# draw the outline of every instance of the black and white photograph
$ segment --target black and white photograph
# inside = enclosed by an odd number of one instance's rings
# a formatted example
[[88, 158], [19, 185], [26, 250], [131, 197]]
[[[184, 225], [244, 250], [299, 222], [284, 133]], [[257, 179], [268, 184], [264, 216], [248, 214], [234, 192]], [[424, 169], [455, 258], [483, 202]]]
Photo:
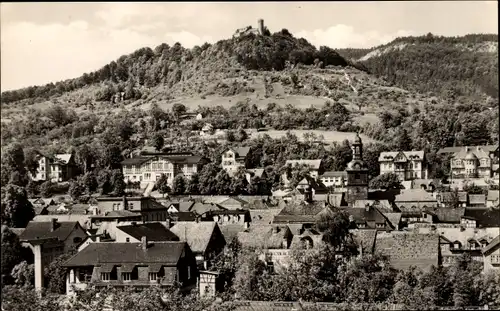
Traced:
[[498, 1], [244, 1], [200, 2], [0, 2], [1, 133], [1, 311], [227, 311], [500, 310], [500, 202]]

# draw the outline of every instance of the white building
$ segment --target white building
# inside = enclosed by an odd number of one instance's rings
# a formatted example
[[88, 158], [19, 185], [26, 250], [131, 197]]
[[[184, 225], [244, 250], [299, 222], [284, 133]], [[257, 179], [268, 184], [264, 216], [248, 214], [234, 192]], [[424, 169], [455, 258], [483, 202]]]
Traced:
[[382, 152], [379, 157], [380, 170], [380, 174], [389, 173], [394, 173], [403, 181], [417, 179], [424, 179], [428, 178], [428, 173], [427, 164], [425, 160], [425, 155], [424, 151], [399, 151], [395, 152]]

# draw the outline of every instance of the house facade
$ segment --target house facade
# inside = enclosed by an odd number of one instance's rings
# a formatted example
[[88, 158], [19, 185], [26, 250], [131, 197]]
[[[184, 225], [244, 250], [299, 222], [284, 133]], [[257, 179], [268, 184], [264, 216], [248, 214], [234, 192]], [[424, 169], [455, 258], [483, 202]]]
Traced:
[[198, 276], [195, 259], [187, 243], [181, 242], [159, 242], [149, 243], [146, 238], [142, 238], [140, 243], [114, 243], [100, 242], [92, 243], [67, 261], [64, 265], [68, 270], [66, 278], [67, 295], [74, 295], [76, 291], [85, 289], [89, 286], [102, 287], [112, 286], [127, 287], [138, 287], [142, 288], [152, 286], [169, 287], [178, 282], [184, 289], [195, 288]]
[[[309, 177], [316, 181], [323, 172], [323, 164], [321, 159], [310, 160], [308, 159], [299, 159], [295, 160], [287, 160], [284, 166], [291, 169], [297, 167], [303, 166], [308, 167], [309, 171]], [[289, 172], [285, 171], [282, 175], [281, 178], [285, 187], [288, 187], [290, 183], [289, 178]]]
[[482, 251], [484, 258], [484, 272], [487, 272], [491, 271], [499, 273], [500, 271], [500, 234], [482, 249]]
[[66, 181], [74, 177], [78, 172], [77, 166], [75, 162], [73, 154], [56, 154], [52, 157], [46, 156], [39, 153], [37, 156], [38, 164], [37, 171], [33, 174], [31, 174], [31, 178], [35, 181], [44, 181], [61, 182]]
[[425, 159], [425, 155], [424, 151], [399, 151], [395, 152], [382, 152], [379, 157], [380, 171], [381, 174], [388, 173], [395, 173], [400, 179], [402, 181], [417, 179], [426, 179], [428, 175], [427, 165]]
[[339, 188], [343, 188], [346, 186], [347, 178], [347, 172], [345, 171], [325, 171], [319, 178], [322, 184], [327, 187]]
[[122, 163], [122, 169], [125, 181], [128, 182], [140, 182], [142, 186], [152, 183], [154, 184], [161, 176], [162, 174], [166, 175], [168, 182], [171, 186], [175, 177], [182, 174], [185, 178], [190, 179], [192, 175], [199, 172], [203, 166], [208, 160], [200, 156], [182, 154], [176, 155], [167, 155], [143, 156], [125, 159]]
[[453, 154], [450, 160], [450, 164], [451, 176], [454, 178], [489, 178], [493, 177], [494, 165], [498, 164], [498, 147], [496, 151], [481, 146], [476, 146], [474, 147], [463, 147], [458, 151]]
[[168, 207], [157, 202], [154, 198], [148, 197], [100, 197], [96, 199], [98, 203], [95, 216], [107, 216], [110, 212], [125, 211], [141, 216], [141, 220], [144, 222], [161, 221], [166, 221], [170, 219], [168, 211]]
[[235, 174], [240, 168], [245, 168], [245, 161], [250, 151], [250, 147], [238, 147], [236, 148], [228, 148], [222, 155], [222, 159], [221, 164], [223, 169], [231, 176]]

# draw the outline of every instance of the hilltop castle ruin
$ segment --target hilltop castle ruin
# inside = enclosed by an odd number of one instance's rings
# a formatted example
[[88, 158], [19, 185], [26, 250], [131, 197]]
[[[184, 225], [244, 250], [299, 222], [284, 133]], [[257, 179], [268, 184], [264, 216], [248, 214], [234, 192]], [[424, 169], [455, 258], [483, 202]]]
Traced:
[[264, 33], [265, 28], [264, 25], [264, 20], [262, 19], [258, 19], [258, 24], [257, 28], [253, 28], [250, 26], [245, 27], [243, 28], [237, 29], [235, 33], [233, 34], [233, 38], [238, 37], [252, 33], [256, 35], [263, 35]]

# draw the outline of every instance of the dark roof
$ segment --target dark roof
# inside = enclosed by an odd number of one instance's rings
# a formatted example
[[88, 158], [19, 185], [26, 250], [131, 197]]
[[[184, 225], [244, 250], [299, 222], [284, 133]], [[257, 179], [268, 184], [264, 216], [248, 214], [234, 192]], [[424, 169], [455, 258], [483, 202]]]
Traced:
[[175, 213], [171, 213], [170, 216], [174, 221], [195, 221], [197, 217], [196, 213], [192, 212], [179, 212]]
[[195, 204], [190, 207], [189, 211], [201, 215], [210, 211], [213, 211], [226, 210], [225, 208], [217, 204], [213, 203], [208, 203], [196, 202]]
[[136, 157], [132, 158], [128, 158], [122, 161], [121, 164], [124, 165], [139, 165], [145, 162], [150, 159], [152, 158], [150, 157]]
[[169, 204], [163, 204], [168, 207], [172, 205], [180, 212], [186, 212], [190, 210], [191, 208], [195, 203], [196, 202], [190, 201], [185, 201], [181, 202], [173, 202]]
[[432, 215], [434, 219], [433, 218], [433, 222], [440, 223], [460, 223], [461, 218], [464, 214], [465, 210], [465, 208], [437, 208], [433, 210], [426, 210], [425, 212]]
[[143, 250], [141, 243], [114, 243], [92, 243], [68, 260], [64, 265], [69, 267], [82, 266], [89, 266], [100, 265], [106, 263], [111, 264], [134, 263], [134, 264], [147, 265], [153, 263], [161, 263], [166, 265], [173, 266], [177, 264], [183, 251], [186, 247], [186, 242], [159, 242], [149, 243], [147, 250]]
[[476, 220], [477, 226], [482, 227], [498, 227], [500, 223], [500, 209], [493, 209], [486, 208], [482, 209], [474, 208], [466, 208], [465, 210], [464, 217]]
[[199, 164], [199, 163], [204, 161], [206, 159], [205, 158], [201, 156], [189, 155], [174, 155], [172, 156], [161, 156], [161, 157], [170, 161], [173, 163], [178, 164]]
[[118, 226], [117, 228], [136, 239], [140, 240], [144, 235], [148, 241], [179, 241], [178, 237], [163, 225], [160, 223], [144, 223], [146, 224], [141, 224], [122, 226]]
[[[353, 219], [356, 224], [366, 224], [369, 228], [372, 223], [374, 227], [378, 222], [378, 224], [387, 222], [392, 227], [392, 223], [377, 209], [379, 208], [371, 207], [367, 209], [365, 208], [344, 208], [340, 209], [347, 212]], [[372, 228], [375, 229], [376, 227]]]
[[110, 211], [108, 212], [104, 215], [99, 215], [91, 216], [89, 217], [93, 219], [108, 218], [136, 218], [140, 219], [142, 217], [139, 213], [135, 213], [128, 210], [118, 210], [116, 211]]
[[317, 215], [324, 210], [326, 206], [326, 202], [322, 202], [314, 201], [310, 203], [293, 201], [285, 205], [283, 209], [273, 218], [273, 223], [312, 223], [316, 222]]
[[65, 241], [68, 236], [77, 228], [77, 226], [81, 227], [78, 222], [57, 222], [55, 230], [51, 231], [52, 226], [52, 222], [40, 222], [30, 221], [27, 226], [23, 232], [20, 236], [19, 239], [23, 241], [30, 241], [34, 240], [52, 238], [56, 238], [60, 241]]

